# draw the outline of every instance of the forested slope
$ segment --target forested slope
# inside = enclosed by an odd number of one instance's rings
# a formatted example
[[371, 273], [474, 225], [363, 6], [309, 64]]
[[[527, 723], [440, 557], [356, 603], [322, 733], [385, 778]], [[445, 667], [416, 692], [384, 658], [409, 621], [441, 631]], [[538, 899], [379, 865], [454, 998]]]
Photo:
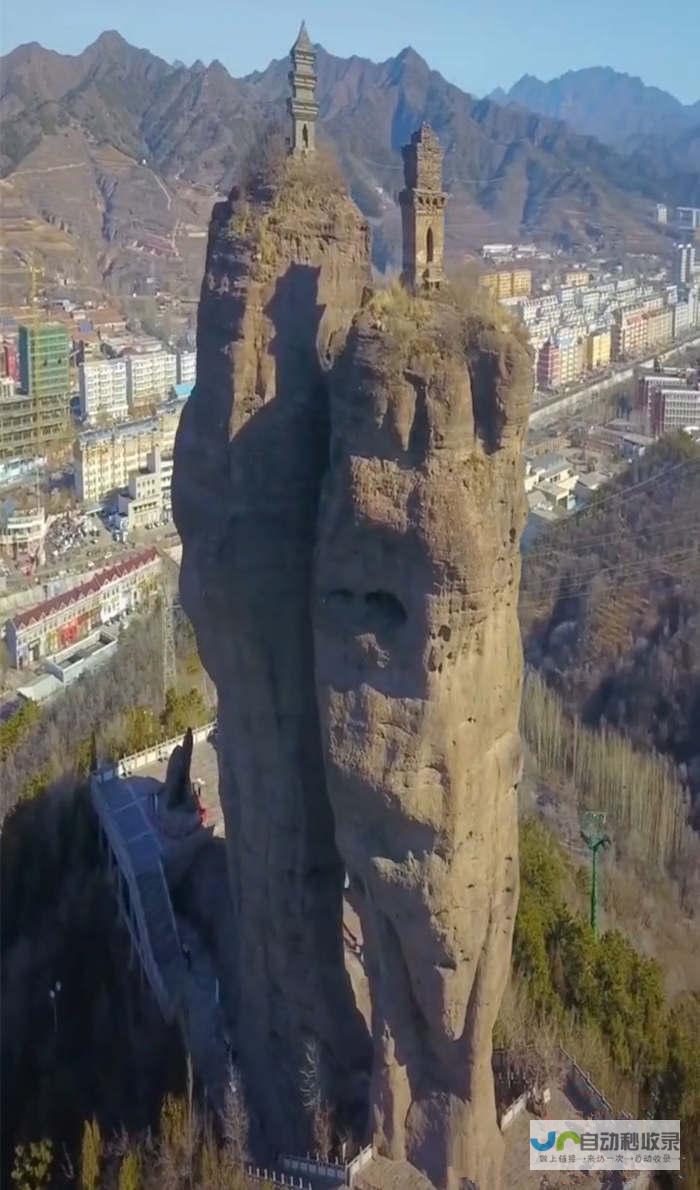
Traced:
[[521, 616], [527, 659], [589, 724], [607, 723], [627, 733], [635, 744], [670, 754], [679, 764], [697, 798], [700, 788], [700, 449], [684, 434], [658, 442], [618, 480], [604, 488], [589, 508], [543, 535], [524, 560], [521, 594]]

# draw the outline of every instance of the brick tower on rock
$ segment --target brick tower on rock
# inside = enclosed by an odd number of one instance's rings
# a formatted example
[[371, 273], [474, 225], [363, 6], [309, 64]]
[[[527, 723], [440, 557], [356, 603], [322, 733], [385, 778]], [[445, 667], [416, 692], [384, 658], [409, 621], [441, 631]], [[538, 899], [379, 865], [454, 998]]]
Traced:
[[415, 291], [438, 289], [443, 281], [444, 226], [446, 195], [442, 188], [442, 167], [443, 153], [437, 136], [427, 123], [423, 123], [403, 149], [405, 187], [399, 195], [402, 217], [403, 245], [403, 261], [402, 282], [406, 287]]
[[292, 122], [292, 133], [290, 145], [291, 154], [295, 157], [303, 157], [315, 151], [315, 125], [319, 110], [315, 95], [316, 80], [315, 63], [316, 54], [303, 21], [299, 33], [290, 53], [292, 67], [288, 76], [292, 91], [287, 103]]

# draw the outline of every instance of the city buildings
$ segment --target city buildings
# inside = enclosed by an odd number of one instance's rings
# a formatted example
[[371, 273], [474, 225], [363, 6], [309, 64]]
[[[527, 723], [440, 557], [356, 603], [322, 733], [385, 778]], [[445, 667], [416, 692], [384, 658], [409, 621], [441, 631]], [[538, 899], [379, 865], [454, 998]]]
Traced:
[[698, 272], [693, 270], [692, 250], [685, 245], [683, 276], [692, 275], [692, 284], [670, 283], [664, 269], [651, 281], [611, 275], [599, 277], [584, 268], [571, 269], [564, 274], [565, 284], [555, 290], [548, 288], [525, 297], [499, 299], [513, 311], [526, 326], [535, 356], [535, 377], [539, 390], [553, 391], [582, 379], [586, 373], [607, 369], [612, 361], [626, 361], [669, 345], [676, 339], [690, 336], [700, 321], [700, 305], [698, 301]]
[[19, 369], [20, 391], [15, 393], [14, 384], [8, 385], [9, 376], [5, 377], [0, 393], [0, 458], [7, 458], [30, 454], [38, 448], [49, 447], [65, 439], [69, 426], [70, 377], [69, 369], [70, 339], [64, 328], [57, 323], [44, 323], [34, 326], [20, 325], [19, 330]]
[[125, 423], [109, 429], [87, 431], [77, 436], [74, 448], [74, 462], [76, 489], [79, 499], [89, 503], [96, 503], [128, 486], [131, 474], [147, 467], [149, 455], [155, 448], [159, 448], [163, 457], [172, 455], [176, 431], [185, 401], [175, 400], [162, 405], [152, 417]]
[[130, 407], [135, 408], [157, 401], [163, 401], [177, 381], [177, 359], [175, 355], [164, 350], [134, 353], [125, 356], [127, 372], [127, 394]]
[[160, 584], [161, 558], [153, 547], [96, 573], [90, 580], [16, 615], [6, 623], [6, 640], [12, 666], [23, 669], [53, 654], [60, 653], [99, 630], [102, 626], [119, 619], [147, 603]]
[[589, 284], [590, 278], [590, 272], [584, 269], [576, 269], [565, 272], [563, 279], [563, 287], [585, 287]]
[[114, 420], [128, 417], [127, 380], [127, 369], [126, 360], [122, 358], [112, 359], [96, 358], [86, 360], [78, 367], [80, 410], [81, 416], [93, 421], [104, 418]]

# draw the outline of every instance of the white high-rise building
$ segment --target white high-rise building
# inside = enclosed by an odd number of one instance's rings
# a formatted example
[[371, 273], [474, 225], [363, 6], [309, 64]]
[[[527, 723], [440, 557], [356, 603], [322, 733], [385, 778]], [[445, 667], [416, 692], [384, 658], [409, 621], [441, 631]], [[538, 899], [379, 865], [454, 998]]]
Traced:
[[194, 384], [196, 379], [196, 351], [179, 351], [177, 359], [177, 384], [190, 383]]
[[128, 416], [127, 383], [127, 371], [125, 359], [95, 359], [86, 361], [79, 366], [79, 399], [81, 416], [93, 421], [103, 418], [118, 420]]
[[164, 401], [175, 384], [177, 375], [177, 356], [164, 350], [157, 352], [148, 352], [126, 355], [127, 381], [127, 390], [129, 405], [133, 408], [156, 402]]
[[690, 286], [693, 282], [695, 266], [695, 248], [693, 244], [689, 243], [676, 244], [674, 264], [674, 273], [673, 280], [677, 286]]

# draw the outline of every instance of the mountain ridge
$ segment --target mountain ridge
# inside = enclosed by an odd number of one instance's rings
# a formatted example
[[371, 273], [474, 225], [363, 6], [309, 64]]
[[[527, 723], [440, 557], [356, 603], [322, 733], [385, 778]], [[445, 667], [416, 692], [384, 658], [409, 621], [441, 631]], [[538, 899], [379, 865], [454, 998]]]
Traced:
[[[641, 78], [608, 66], [594, 66], [565, 72], [546, 81], [526, 73], [507, 90], [499, 88], [489, 94], [495, 101], [504, 104], [514, 103], [548, 117], [563, 119], [574, 129], [622, 149], [635, 149], [640, 138], [676, 135], [700, 125], [700, 100], [686, 105], [670, 92], [644, 82]], [[610, 120], [610, 111], [614, 103], [615, 120]]]
[[[114, 30], [105, 32], [78, 55], [62, 55], [33, 43], [18, 47], [3, 58], [0, 116], [4, 124], [3, 190], [19, 220], [59, 230], [80, 260], [79, 272], [122, 286], [142, 283], [143, 272], [194, 290], [201, 267], [201, 245], [183, 245], [183, 227], [193, 228], [190, 238], [202, 237], [205, 201], [229, 190], [267, 125], [285, 119], [288, 58], [275, 58], [263, 69], [236, 80], [219, 61], [185, 67], [133, 46]], [[651, 147], [632, 161], [593, 137], [573, 132], [563, 121], [473, 96], [448, 82], [409, 45], [380, 64], [358, 56], [338, 58], [318, 46], [317, 59], [320, 136], [337, 154], [353, 197], [374, 226], [375, 262], [381, 269], [398, 265], [399, 218], [394, 196], [403, 183], [400, 147], [424, 118], [434, 125], [445, 147], [445, 180], [449, 195], [447, 233], [451, 256], [460, 258], [486, 240], [529, 238], [569, 250], [664, 251], [664, 237], [650, 222], [654, 200], [691, 201], [700, 193], [700, 171], [682, 174], [673, 155], [660, 155], [658, 165]], [[153, 269], [142, 259], [144, 235], [167, 242]], [[82, 206], [75, 180], [87, 177]]]

